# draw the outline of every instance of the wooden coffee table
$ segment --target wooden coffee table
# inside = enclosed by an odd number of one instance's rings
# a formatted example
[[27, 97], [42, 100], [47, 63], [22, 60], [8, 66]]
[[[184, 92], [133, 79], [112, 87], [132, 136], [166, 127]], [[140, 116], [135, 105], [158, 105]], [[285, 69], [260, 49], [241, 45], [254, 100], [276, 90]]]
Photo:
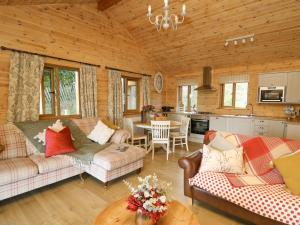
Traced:
[[[127, 205], [126, 199], [122, 199], [113, 203], [102, 211], [97, 217], [94, 225], [135, 225], [135, 212], [132, 212], [126, 209]], [[178, 201], [172, 201], [169, 206], [167, 214], [159, 221], [158, 225], [199, 225], [198, 221], [194, 214], [186, 207]]]

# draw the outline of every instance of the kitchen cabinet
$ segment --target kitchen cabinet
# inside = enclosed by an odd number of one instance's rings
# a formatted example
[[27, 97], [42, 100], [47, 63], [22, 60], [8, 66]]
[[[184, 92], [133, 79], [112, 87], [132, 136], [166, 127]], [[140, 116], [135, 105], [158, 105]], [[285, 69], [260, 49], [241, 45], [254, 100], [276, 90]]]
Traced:
[[211, 116], [209, 122], [209, 128], [210, 130], [223, 131], [227, 131], [227, 118], [225, 117], [219, 117]]
[[287, 73], [272, 73], [268, 74], [259, 74], [259, 82], [258, 80], [259, 86], [271, 87], [280, 86], [287, 86], [288, 81], [288, 77]]
[[253, 134], [253, 132], [254, 120], [250, 118], [227, 118], [227, 131], [233, 133], [241, 134], [249, 136], [252, 136]]
[[289, 72], [287, 76], [287, 85], [286, 102], [289, 103], [300, 103], [300, 90], [299, 92], [300, 84], [300, 72]]
[[300, 124], [287, 124], [286, 129], [286, 138], [291, 139], [300, 140]]
[[180, 122], [182, 119], [183, 118], [187, 116], [187, 115], [182, 114], [168, 113], [167, 117], [169, 120], [176, 121]]
[[283, 121], [271, 120], [255, 119], [254, 126], [254, 135], [266, 136], [273, 137], [278, 137], [283, 138], [285, 133], [285, 124], [287, 124]]

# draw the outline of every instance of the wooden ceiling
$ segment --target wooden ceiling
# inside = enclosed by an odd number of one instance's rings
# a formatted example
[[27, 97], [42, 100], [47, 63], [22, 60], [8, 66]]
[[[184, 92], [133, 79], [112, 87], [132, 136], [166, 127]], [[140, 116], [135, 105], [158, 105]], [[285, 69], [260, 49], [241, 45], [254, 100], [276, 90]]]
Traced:
[[[98, 1], [96, 0], [0, 0], [0, 5], [31, 5], [48, 4], [77, 4], [90, 3], [94, 3]], [[104, 1], [106, 0], [102, 0]]]
[[[181, 0], [176, 0], [170, 1], [172, 13], [179, 13], [181, 8], [182, 3], [186, 3], [188, 12], [186, 20], [182, 26], [176, 31], [172, 30], [157, 32], [154, 26], [149, 23], [146, 16], [147, 10], [147, 4], [151, 4], [155, 15], [162, 12], [162, 8], [163, 0], [123, 0], [105, 11], [112, 19], [117, 20], [126, 27], [139, 44], [149, 53], [153, 61], [157, 62], [165, 73], [172, 74], [177, 74], [201, 71], [203, 66], [209, 65], [215, 67], [230, 67], [242, 65], [265, 64], [271, 62], [287, 60], [300, 59], [300, 0]], [[241, 44], [237, 46], [224, 47], [225, 39], [254, 33], [256, 38], [254, 43]]]

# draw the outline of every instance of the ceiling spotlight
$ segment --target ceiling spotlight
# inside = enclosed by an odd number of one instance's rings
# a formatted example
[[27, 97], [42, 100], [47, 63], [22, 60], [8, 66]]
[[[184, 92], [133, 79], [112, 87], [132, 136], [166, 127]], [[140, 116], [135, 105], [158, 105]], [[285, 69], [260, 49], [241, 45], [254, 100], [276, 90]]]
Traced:
[[237, 45], [238, 43], [236, 39], [234, 42], [234, 45]]
[[227, 40], [224, 45], [226, 48], [229, 44], [229, 42]]
[[245, 44], [246, 43], [246, 39], [242, 39], [242, 43]]
[[251, 37], [250, 40], [252, 42], [254, 42], [254, 37]]

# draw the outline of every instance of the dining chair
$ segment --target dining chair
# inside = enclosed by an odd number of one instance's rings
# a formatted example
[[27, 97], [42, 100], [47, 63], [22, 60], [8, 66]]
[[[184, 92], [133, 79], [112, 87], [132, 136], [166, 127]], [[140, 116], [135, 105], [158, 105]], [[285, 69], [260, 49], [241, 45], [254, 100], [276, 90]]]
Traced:
[[127, 140], [127, 143], [141, 147], [143, 146], [147, 151], [148, 145], [148, 139], [146, 134], [144, 134], [144, 129], [136, 127], [134, 124], [134, 122], [138, 122], [140, 121], [140, 117], [127, 117], [129, 118], [124, 118], [124, 129], [125, 129], [130, 132], [131, 136], [129, 140]]
[[180, 145], [183, 147], [184, 144], [186, 146], [186, 150], [189, 151], [188, 142], [188, 135], [190, 120], [191, 119], [187, 117], [183, 117], [181, 120], [181, 125], [179, 131], [180, 132], [172, 132], [171, 131], [170, 136], [172, 140], [172, 151], [175, 152], [175, 147], [176, 145]]
[[164, 144], [166, 145], [167, 157], [167, 161], [169, 157], [170, 147], [170, 139], [169, 141], [170, 135], [170, 121], [151, 121], [151, 129], [152, 139], [151, 143], [152, 155], [152, 160], [154, 159], [154, 155], [155, 149], [154, 150], [155, 144]]

